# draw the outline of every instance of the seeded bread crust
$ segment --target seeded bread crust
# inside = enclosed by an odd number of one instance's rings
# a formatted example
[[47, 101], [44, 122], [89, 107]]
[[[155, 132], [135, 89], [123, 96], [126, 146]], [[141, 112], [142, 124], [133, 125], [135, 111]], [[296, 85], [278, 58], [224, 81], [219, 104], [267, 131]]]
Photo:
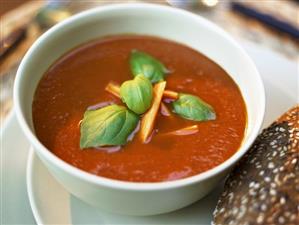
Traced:
[[248, 152], [233, 170], [225, 183], [224, 191], [221, 196], [216, 207], [212, 224], [219, 225], [240, 225], [273, 224], [299, 225], [299, 105], [290, 110], [260, 134]]

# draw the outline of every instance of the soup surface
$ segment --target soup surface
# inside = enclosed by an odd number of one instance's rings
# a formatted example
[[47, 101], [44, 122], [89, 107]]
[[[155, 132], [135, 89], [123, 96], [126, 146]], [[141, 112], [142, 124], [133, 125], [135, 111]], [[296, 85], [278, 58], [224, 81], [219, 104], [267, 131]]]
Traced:
[[[84, 44], [68, 52], [54, 63], [43, 76], [37, 88], [33, 103], [33, 117], [35, 130], [38, 138], [47, 148], [60, 158], [78, 168], [97, 175], [119, 180], [139, 182], [154, 182], [174, 180], [198, 174], [208, 170], [222, 163], [235, 153], [240, 146], [245, 132], [247, 115], [243, 99], [238, 87], [225, 71], [216, 64], [198, 52], [193, 50], [186, 46], [160, 38], [145, 36], [125, 35], [127, 36], [113, 36], [104, 38]], [[110, 152], [94, 148], [80, 150], [80, 122], [86, 109], [91, 106], [103, 102], [114, 102], [118, 104], [123, 104], [118, 98], [105, 91], [105, 86], [111, 81], [121, 83], [132, 78], [128, 62], [130, 53], [134, 48], [146, 52], [159, 59], [171, 72], [167, 77], [167, 89], [188, 93], [196, 95], [214, 107], [217, 116], [216, 120], [201, 122], [186, 120], [174, 114], [169, 117], [163, 115], [159, 112], [154, 126], [155, 131], [150, 142], [144, 145], [137, 137], [129, 142], [118, 151]], [[162, 134], [194, 124], [198, 125], [198, 133], [181, 136]]]

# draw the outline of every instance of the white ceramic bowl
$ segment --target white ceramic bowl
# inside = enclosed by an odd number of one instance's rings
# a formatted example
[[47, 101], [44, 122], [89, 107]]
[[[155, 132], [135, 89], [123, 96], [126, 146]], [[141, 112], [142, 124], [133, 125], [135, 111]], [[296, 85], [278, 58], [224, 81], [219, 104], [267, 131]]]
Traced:
[[[14, 100], [16, 114], [22, 129], [42, 161], [57, 180], [71, 193], [81, 199], [99, 208], [118, 213], [136, 215], [150, 215], [168, 212], [184, 207], [200, 199], [212, 190], [216, 185], [229, 171], [236, 162], [243, 156], [255, 139], [260, 129], [264, 115], [265, 95], [262, 81], [255, 66], [249, 57], [235, 41], [221, 29], [204, 19], [188, 12], [165, 6], [146, 4], [122, 4], [102, 7], [83, 12], [70, 18], [55, 26], [40, 37], [32, 46], [23, 59], [17, 73], [14, 90]], [[248, 125], [243, 143], [239, 150], [229, 159], [220, 165], [206, 172], [187, 178], [175, 181], [155, 183], [138, 183], [118, 181], [93, 175], [78, 169], [64, 162], [49, 151], [35, 136], [32, 119], [32, 102], [35, 90], [39, 81], [49, 66], [65, 52], [87, 41], [107, 35], [121, 34], [124, 33], [144, 34], [158, 36], [179, 42], [199, 51], [217, 63], [226, 70], [238, 85], [245, 100], [248, 112]]]

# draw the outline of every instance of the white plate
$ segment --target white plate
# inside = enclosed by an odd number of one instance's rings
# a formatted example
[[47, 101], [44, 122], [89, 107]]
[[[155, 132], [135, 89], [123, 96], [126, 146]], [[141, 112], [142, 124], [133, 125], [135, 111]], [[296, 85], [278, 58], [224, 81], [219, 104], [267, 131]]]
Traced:
[[26, 184], [26, 162], [28, 155], [30, 145], [25, 138], [16, 120], [15, 115], [11, 112], [4, 124], [1, 124], [1, 137], [0, 141], [1, 145], [1, 153], [0, 157], [1, 161], [0, 175], [1, 183], [1, 195], [0, 199], [1, 203], [0, 224], [34, 224], [34, 219], [31, 210], [27, 195]]
[[[28, 162], [28, 171], [27, 175], [28, 191], [30, 198], [30, 202], [34, 216], [38, 224], [141, 224], [210, 224], [213, 209], [215, 205], [222, 186], [205, 198], [191, 206], [175, 212], [158, 216], [144, 217], [135, 217], [121, 216], [99, 211], [68, 194], [52, 177], [40, 162], [39, 159], [32, 154]], [[28, 154], [29, 145], [22, 134], [13, 113], [5, 123], [1, 132], [1, 179], [2, 183], [1, 196], [2, 203], [1, 214], [3, 224], [33, 224], [34, 222], [26, 194], [25, 177], [25, 171], [26, 161]], [[276, 118], [293, 105], [298, 104], [299, 90], [298, 92], [299, 81], [298, 68], [296, 64], [287, 60], [279, 55], [250, 43], [243, 43], [243, 45], [256, 64], [261, 74], [265, 84], [266, 94], [266, 115], [264, 123], [264, 127], [268, 125]]]

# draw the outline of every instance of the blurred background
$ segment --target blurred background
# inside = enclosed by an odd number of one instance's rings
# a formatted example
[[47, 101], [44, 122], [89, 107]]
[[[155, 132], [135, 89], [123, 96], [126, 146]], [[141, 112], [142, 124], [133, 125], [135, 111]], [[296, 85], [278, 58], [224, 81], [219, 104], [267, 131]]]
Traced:
[[1, 22], [0, 39], [1, 44], [0, 53], [0, 101], [1, 105], [0, 112], [1, 124], [12, 107], [12, 90], [16, 71], [21, 60], [28, 49], [37, 38], [44, 32], [56, 23], [65, 19], [72, 15], [87, 9], [109, 4], [136, 2], [144, 2], [156, 4], [162, 4], [185, 9], [213, 21], [229, 33], [240, 42], [245, 41], [253, 42], [262, 48], [267, 48], [276, 52], [293, 61], [299, 62], [299, 0], [242, 0], [237, 1], [223, 0], [161, 0], [149, 1], [123, 0], [119, 1], [115, 0], [50, 0], [46, 1], [32, 0], [0, 0], [0, 24]]

